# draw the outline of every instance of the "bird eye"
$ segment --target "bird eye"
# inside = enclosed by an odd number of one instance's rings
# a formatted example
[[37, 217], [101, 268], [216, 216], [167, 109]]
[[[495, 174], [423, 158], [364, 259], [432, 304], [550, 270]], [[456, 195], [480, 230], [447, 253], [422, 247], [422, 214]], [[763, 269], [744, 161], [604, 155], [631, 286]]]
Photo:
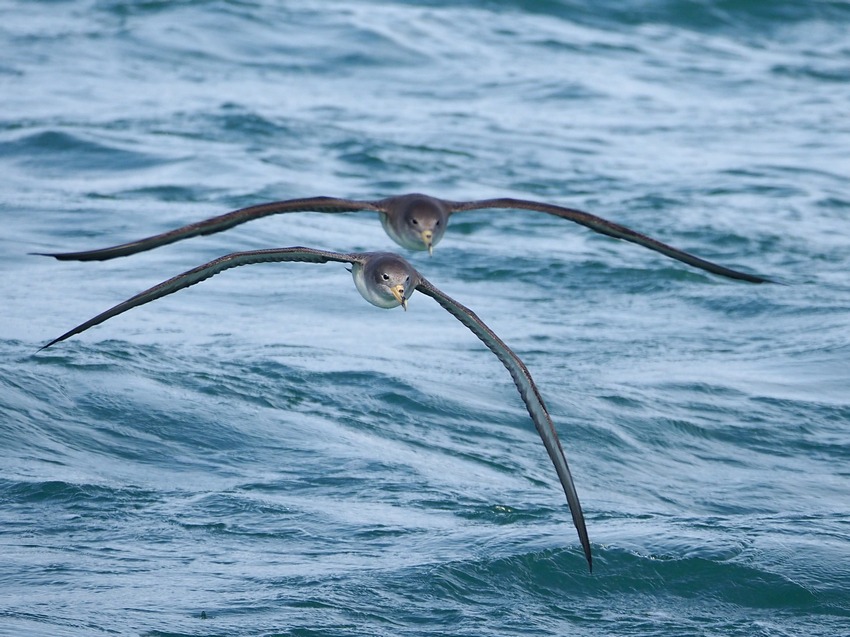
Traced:
[[435, 224], [436, 227], [440, 226], [440, 220], [437, 220]]
[[387, 281], [391, 278], [390, 277], [387, 273], [383, 273], [382, 275], [382, 279], [385, 281]]
[[410, 220], [413, 225], [419, 225], [418, 219], [414, 218]]

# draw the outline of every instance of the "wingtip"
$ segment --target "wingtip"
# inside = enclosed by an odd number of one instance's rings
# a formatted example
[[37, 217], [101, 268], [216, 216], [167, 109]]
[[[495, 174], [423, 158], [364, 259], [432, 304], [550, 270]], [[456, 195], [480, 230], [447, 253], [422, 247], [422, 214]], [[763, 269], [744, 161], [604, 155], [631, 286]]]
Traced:
[[36, 350], [35, 354], [37, 354], [57, 343], [58, 341], [62, 339], [55, 339], [40, 347]]
[[776, 279], [770, 277], [759, 275], [749, 275], [747, 279], [744, 279], [753, 283], [760, 284], [781, 284], [781, 282]]
[[740, 272], [735, 276], [727, 276], [727, 278], [735, 279], [746, 282], [758, 285], [764, 284], [786, 286], [790, 284], [777, 277], [771, 277], [755, 274], [744, 273]]
[[92, 250], [94, 251], [81, 252], [53, 253], [30, 252], [29, 255], [52, 257], [61, 261], [102, 261], [126, 255], [122, 254], [114, 254], [99, 250]]
[[788, 282], [778, 278], [762, 277], [763, 281], [760, 282], [770, 284], [782, 286], [788, 286], [792, 285]]
[[61, 261], [78, 261], [99, 260], [103, 260], [87, 256], [87, 253], [52, 253], [30, 252], [29, 255], [51, 257]]

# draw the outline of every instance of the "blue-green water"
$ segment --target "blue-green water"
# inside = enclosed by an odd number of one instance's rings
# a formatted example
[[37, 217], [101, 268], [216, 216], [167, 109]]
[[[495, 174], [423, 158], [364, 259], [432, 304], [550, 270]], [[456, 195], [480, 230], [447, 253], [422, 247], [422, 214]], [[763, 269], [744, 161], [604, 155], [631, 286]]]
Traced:
[[[0, 635], [534, 635], [781, 636], [850, 634], [850, 117], [850, 4], [838, 1], [486, 1], [4, 1], [0, 12]], [[515, 211], [473, 212], [457, 217], [434, 255], [406, 254], [428, 279], [477, 311], [525, 360], [553, 414], [584, 506], [596, 564], [588, 574], [557, 478], [506, 371], [479, 342], [429, 298], [414, 295], [408, 312], [375, 309], [360, 298], [342, 266], [285, 264], [245, 267], [129, 313], [39, 354], [37, 348], [69, 328], [160, 280], [233, 250], [301, 245], [337, 250], [397, 250], [373, 215], [288, 214], [110, 263], [62, 263], [27, 253], [103, 247], [262, 201], [323, 194], [372, 199], [414, 190], [454, 200], [513, 195], [587, 209], [725, 265], [780, 278], [787, 286], [729, 282], [549, 216]]]

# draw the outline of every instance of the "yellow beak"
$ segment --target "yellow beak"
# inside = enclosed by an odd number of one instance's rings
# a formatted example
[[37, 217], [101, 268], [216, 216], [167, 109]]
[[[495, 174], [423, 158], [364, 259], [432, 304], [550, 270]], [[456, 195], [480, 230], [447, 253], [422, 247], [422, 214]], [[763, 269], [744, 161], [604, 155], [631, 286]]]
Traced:
[[426, 230], [421, 233], [421, 238], [423, 242], [426, 246], [429, 252], [429, 256], [432, 256], [433, 252], [433, 231], [429, 230]]
[[400, 284], [390, 288], [391, 292], [396, 299], [406, 312], [407, 309], [407, 300], [404, 296], [405, 289], [403, 285]]

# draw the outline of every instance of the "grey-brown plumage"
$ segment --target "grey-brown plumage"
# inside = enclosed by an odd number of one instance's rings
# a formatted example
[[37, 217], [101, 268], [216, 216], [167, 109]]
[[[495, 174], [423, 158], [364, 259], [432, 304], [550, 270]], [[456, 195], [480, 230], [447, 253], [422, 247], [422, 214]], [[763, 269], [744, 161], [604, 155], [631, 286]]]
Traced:
[[583, 513], [564, 453], [552, 421], [537, 387], [524, 363], [475, 313], [442, 292], [418, 273], [406, 260], [392, 253], [360, 253], [346, 254], [299, 247], [236, 252], [214, 260], [174, 277], [136, 295], [72, 329], [45, 345], [44, 349], [129, 310], [201, 282], [225, 270], [238, 266], [268, 262], [310, 262], [315, 263], [338, 262], [350, 264], [355, 284], [362, 296], [372, 304], [382, 308], [405, 307], [414, 289], [432, 298], [462, 323], [492, 351], [508, 370], [554, 465], [567, 499], [573, 521], [589, 566], [592, 571], [592, 555]]
[[451, 216], [460, 212], [483, 209], [521, 209], [547, 213], [582, 225], [596, 232], [637, 244], [692, 266], [724, 277], [756, 283], [772, 282], [768, 278], [742, 272], [719, 265], [678, 249], [621, 225], [583, 211], [546, 203], [521, 199], [501, 198], [472, 201], [448, 201], [421, 194], [408, 194], [371, 201], [361, 201], [323, 196], [266, 203], [244, 208], [136, 241], [96, 250], [64, 253], [40, 253], [62, 260], [103, 260], [130, 255], [191, 237], [219, 232], [249, 221], [276, 214], [304, 211], [334, 213], [369, 211], [378, 213], [386, 233], [400, 245], [411, 250], [432, 250], [442, 239]]

